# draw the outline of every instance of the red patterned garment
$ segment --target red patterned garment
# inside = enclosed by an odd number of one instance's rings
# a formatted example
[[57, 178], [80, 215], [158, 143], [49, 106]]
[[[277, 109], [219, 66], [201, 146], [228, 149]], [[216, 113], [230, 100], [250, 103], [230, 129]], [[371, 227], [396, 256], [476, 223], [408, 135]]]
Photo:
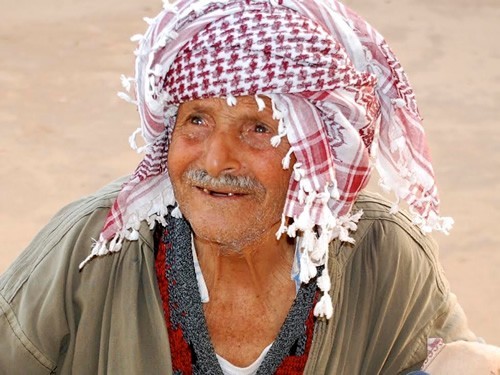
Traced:
[[[169, 138], [172, 132], [179, 104], [190, 100], [212, 97], [225, 97], [231, 106], [240, 95], [254, 95], [258, 104], [263, 105], [262, 95], [271, 98], [275, 117], [279, 120], [279, 133], [271, 140], [276, 147], [285, 136], [292, 147], [283, 161], [283, 168], [293, 168], [279, 235], [298, 236], [300, 254], [296, 272], [302, 283], [317, 275], [317, 267], [328, 262], [328, 245], [334, 238], [352, 242], [349, 232], [355, 229], [362, 212], [351, 213], [351, 208], [359, 193], [366, 185], [374, 165], [380, 174], [382, 186], [396, 195], [395, 211], [400, 200], [406, 201], [415, 222], [425, 233], [434, 229], [446, 232], [452, 225], [451, 219], [438, 217], [439, 200], [425, 136], [413, 91], [400, 64], [383, 39], [368, 23], [338, 1], [264, 0], [182, 0], [174, 4], [165, 1], [164, 9], [153, 19], [148, 19], [149, 27], [144, 36], [137, 36], [138, 42], [135, 79], [122, 78], [127, 89], [135, 82], [135, 99], [120, 93], [138, 106], [141, 123], [140, 133], [146, 142], [144, 159], [118, 196], [99, 238], [82, 267], [93, 257], [120, 250], [122, 240], [137, 240], [139, 223], [146, 219], [151, 226], [156, 222], [163, 223], [168, 206], [175, 203], [166, 165]], [[330, 280], [325, 271], [317, 282], [324, 295], [317, 306], [316, 314], [331, 317], [332, 310], [328, 295]], [[291, 152], [298, 161], [290, 167]]]
[[[216, 356], [212, 344], [203, 345], [203, 336], [194, 338], [189, 336], [188, 330], [193, 328], [189, 323], [190, 319], [206, 321], [201, 317], [196, 317], [196, 309], [184, 310], [185, 305], [176, 298], [175, 294], [189, 301], [187, 305], [192, 307], [196, 303], [200, 304], [199, 291], [189, 287], [190, 295], [176, 289], [181, 284], [185, 283], [188, 272], [186, 265], [175, 253], [190, 257], [191, 253], [172, 241], [172, 222], [168, 228], [160, 226], [155, 229], [154, 237], [155, 255], [155, 269], [168, 333], [170, 354], [172, 362], [172, 369], [174, 374], [192, 374], [196, 372], [205, 374], [209, 373], [214, 374], [221, 373], [221, 369], [214, 369], [219, 366], [217, 362], [207, 360], [198, 355], [201, 347], [204, 356]], [[299, 298], [299, 303], [302, 313], [297, 314], [296, 300], [290, 311], [287, 320], [294, 314], [296, 319], [291, 323], [285, 321], [281, 329], [285, 335], [280, 332], [272, 345], [281, 347], [272, 354], [276, 358], [270, 359], [266, 354], [259, 373], [272, 373], [276, 375], [303, 375], [313, 340], [315, 319], [312, 306], [318, 294], [315, 285], [312, 285], [310, 298]], [[176, 266], [182, 274], [183, 280], [176, 279], [179, 274], [175, 272]], [[283, 336], [287, 337], [289, 341], [287, 345], [283, 343]], [[208, 330], [204, 322], [200, 330]], [[297, 332], [289, 332], [290, 325]], [[197, 294], [196, 301], [189, 298]], [[196, 278], [193, 267], [192, 278]], [[186, 320], [179, 322], [179, 316]], [[190, 243], [190, 234], [186, 242]]]

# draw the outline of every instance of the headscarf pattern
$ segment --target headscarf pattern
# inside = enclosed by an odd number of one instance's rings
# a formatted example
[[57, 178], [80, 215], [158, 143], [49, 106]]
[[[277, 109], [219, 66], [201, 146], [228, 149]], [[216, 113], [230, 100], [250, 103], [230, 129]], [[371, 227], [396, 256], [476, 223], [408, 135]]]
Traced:
[[[140, 132], [146, 143], [144, 159], [118, 196], [99, 238], [82, 267], [93, 257], [119, 250], [124, 239], [137, 240], [139, 223], [146, 219], [152, 227], [156, 221], [163, 222], [169, 206], [175, 203], [166, 165], [169, 139], [173, 130], [178, 105], [186, 101], [211, 97], [226, 97], [229, 105], [234, 105], [239, 95], [254, 95], [259, 106], [264, 105], [261, 96], [271, 97], [275, 117], [279, 120], [279, 134], [271, 140], [275, 147], [285, 135], [292, 147], [283, 161], [283, 168], [293, 168], [279, 235], [298, 236], [300, 250], [294, 267], [299, 281], [306, 282], [316, 275], [316, 267], [328, 262], [328, 244], [335, 238], [352, 242], [349, 232], [355, 229], [362, 212], [351, 213], [354, 200], [367, 183], [374, 164], [381, 177], [381, 185], [397, 195], [394, 212], [400, 199], [408, 203], [415, 222], [425, 232], [450, 229], [451, 221], [438, 215], [439, 202], [427, 145], [413, 92], [402, 68], [382, 37], [366, 22], [338, 1], [264, 0], [182, 0], [173, 5], [164, 1], [164, 9], [156, 18], [147, 20], [150, 25], [145, 35], [138, 37], [135, 79], [122, 78], [126, 89], [135, 81], [135, 99], [119, 94], [137, 105], [141, 121]], [[324, 294], [315, 308], [315, 315], [330, 317], [333, 311], [329, 297], [330, 281], [325, 268], [317, 283]], [[292, 151], [298, 161], [291, 167], [289, 158]], [[178, 208], [171, 214], [180, 215]]]

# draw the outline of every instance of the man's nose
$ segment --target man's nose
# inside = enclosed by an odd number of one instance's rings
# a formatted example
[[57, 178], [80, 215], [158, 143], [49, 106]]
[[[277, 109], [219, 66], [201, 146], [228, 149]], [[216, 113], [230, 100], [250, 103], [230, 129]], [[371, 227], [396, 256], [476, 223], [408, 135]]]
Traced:
[[225, 132], [214, 132], [205, 140], [204, 161], [204, 168], [211, 176], [216, 177], [224, 173], [236, 172], [241, 166], [238, 151], [238, 143], [234, 136]]

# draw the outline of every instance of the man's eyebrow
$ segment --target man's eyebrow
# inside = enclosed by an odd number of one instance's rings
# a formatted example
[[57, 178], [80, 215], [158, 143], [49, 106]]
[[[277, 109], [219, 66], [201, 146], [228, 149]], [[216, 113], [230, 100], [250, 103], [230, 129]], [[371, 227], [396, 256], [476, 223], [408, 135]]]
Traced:
[[204, 106], [200, 104], [196, 104], [184, 109], [185, 112], [195, 112], [206, 111], [208, 108], [208, 106]]
[[187, 109], [187, 111], [191, 112], [212, 111], [217, 110], [218, 105], [214, 105], [212, 104], [217, 102], [211, 100], [209, 104], [207, 100], [200, 100], [195, 103], [191, 104]]

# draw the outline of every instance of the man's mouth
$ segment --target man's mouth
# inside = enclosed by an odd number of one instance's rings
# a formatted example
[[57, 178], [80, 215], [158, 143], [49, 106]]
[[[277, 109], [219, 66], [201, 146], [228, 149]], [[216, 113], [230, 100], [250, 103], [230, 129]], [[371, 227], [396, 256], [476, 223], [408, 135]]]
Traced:
[[239, 192], [219, 191], [213, 190], [206, 188], [201, 187], [197, 187], [197, 189], [198, 189], [204, 193], [215, 197], [233, 197], [242, 196], [246, 194], [244, 194]]
[[197, 186], [198, 190], [202, 191], [204, 193], [212, 196], [213, 197], [236, 197], [244, 195], [244, 194], [238, 192], [232, 191], [222, 191], [212, 190], [210, 189]]

